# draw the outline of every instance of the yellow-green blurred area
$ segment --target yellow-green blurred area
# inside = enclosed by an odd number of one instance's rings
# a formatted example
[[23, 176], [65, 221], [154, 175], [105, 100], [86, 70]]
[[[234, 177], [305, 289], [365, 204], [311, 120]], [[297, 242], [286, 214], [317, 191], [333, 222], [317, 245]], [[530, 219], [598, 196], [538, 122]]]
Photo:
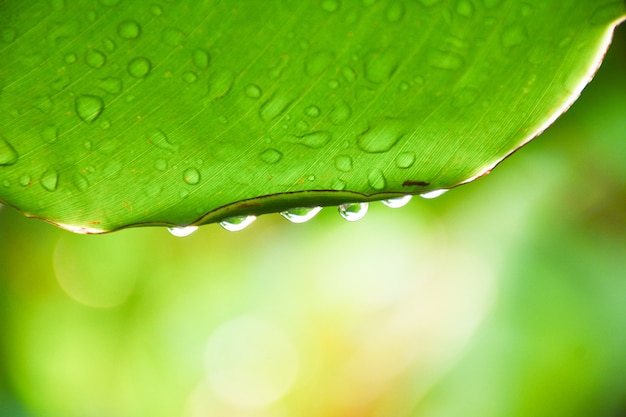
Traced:
[[14, 209], [0, 209], [0, 415], [14, 417], [214, 417], [281, 417], [294, 416], [355, 417], [624, 416], [626, 407], [626, 26], [620, 28], [600, 71], [578, 101], [554, 126], [487, 176], [432, 200], [416, 199], [400, 210], [373, 203], [364, 220], [346, 223], [331, 207], [306, 224], [292, 224], [277, 215], [263, 216], [244, 231], [232, 233], [211, 224], [184, 238], [173, 237], [163, 228], [132, 229], [101, 236], [74, 235], [40, 221], [23, 218]]

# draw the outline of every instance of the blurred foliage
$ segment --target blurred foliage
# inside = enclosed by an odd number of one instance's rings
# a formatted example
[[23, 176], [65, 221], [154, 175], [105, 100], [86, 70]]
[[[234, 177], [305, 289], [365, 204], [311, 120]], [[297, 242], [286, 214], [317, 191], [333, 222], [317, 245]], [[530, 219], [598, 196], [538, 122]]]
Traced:
[[365, 219], [347, 224], [329, 207], [307, 224], [293, 225], [276, 215], [264, 216], [243, 232], [229, 233], [212, 224], [183, 239], [172, 237], [162, 228], [135, 229], [104, 236], [77, 236], [3, 208], [0, 214], [0, 415], [14, 417], [91, 416], [413, 416], [436, 417], [471, 416], [617, 416], [626, 414], [626, 282], [625, 278], [626, 174], [625, 66], [626, 28], [622, 25], [595, 80], [587, 88], [578, 102], [543, 135], [501, 164], [494, 173], [433, 200], [420, 200], [396, 211], [374, 203]]

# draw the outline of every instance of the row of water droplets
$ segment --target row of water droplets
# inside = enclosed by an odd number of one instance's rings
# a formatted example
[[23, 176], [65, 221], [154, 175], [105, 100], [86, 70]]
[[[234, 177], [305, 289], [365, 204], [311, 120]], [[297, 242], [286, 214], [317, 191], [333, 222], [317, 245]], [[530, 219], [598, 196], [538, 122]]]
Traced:
[[[292, 223], [304, 223], [310, 220], [318, 214], [323, 208], [319, 206], [314, 207], [299, 207], [280, 212], [280, 215]], [[346, 220], [353, 222], [362, 219], [367, 213], [369, 206], [368, 202], [341, 203], [338, 207], [339, 214]], [[219, 225], [228, 231], [234, 232], [243, 230], [258, 218], [253, 215], [244, 215], [227, 218], [221, 221]], [[389, 208], [400, 208], [409, 203], [413, 196], [411, 195], [404, 196], [380, 201]], [[182, 237], [189, 236], [198, 229], [198, 226], [188, 226], [186, 227], [168, 227], [168, 231], [173, 235], [177, 237]], [[428, 199], [436, 198], [449, 190], [441, 189], [419, 195]]]

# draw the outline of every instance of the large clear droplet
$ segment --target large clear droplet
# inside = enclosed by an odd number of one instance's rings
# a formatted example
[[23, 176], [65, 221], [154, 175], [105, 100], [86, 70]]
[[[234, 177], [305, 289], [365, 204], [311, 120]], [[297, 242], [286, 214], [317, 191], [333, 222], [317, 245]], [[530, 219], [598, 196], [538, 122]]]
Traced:
[[247, 216], [240, 216], [232, 217], [225, 219], [218, 224], [227, 230], [232, 232], [239, 231], [243, 230], [255, 220], [257, 216], [249, 215]]
[[422, 198], [431, 199], [438, 197], [448, 191], [447, 189], [439, 189], [441, 190], [437, 190], [425, 193], [420, 195]]
[[340, 214], [345, 220], [352, 221], [357, 221], [363, 218], [366, 214], [368, 210], [369, 204], [366, 202], [358, 202], [356, 203], [345, 203], [338, 206], [338, 210]]
[[198, 226], [189, 226], [185, 227], [168, 227], [167, 229], [173, 236], [180, 237], [185, 237], [190, 235], [195, 232], [198, 228]]
[[412, 195], [406, 195], [401, 197], [383, 200], [381, 202], [388, 207], [393, 208], [400, 208], [406, 205], [412, 199]]
[[318, 206], [319, 207], [307, 208], [294, 208], [286, 211], [280, 212], [283, 217], [293, 223], [304, 223], [308, 221], [317, 215], [323, 208]]

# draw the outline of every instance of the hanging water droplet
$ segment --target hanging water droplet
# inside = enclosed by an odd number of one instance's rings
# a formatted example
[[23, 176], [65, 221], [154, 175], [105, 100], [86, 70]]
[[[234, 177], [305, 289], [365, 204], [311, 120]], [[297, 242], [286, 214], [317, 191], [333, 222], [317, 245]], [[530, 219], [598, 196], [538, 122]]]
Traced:
[[87, 64], [91, 67], [97, 69], [103, 67], [106, 62], [106, 56], [101, 52], [97, 50], [88, 50], [87, 54], [85, 59]]
[[124, 39], [130, 40], [131, 39], [135, 39], [139, 37], [141, 33], [141, 27], [136, 21], [132, 20], [125, 20], [118, 25], [117, 32], [120, 37]]
[[306, 208], [294, 208], [286, 211], [280, 212], [283, 217], [293, 223], [304, 223], [308, 221], [317, 215], [322, 209], [322, 207], [318, 207]]
[[53, 169], [48, 169], [41, 175], [40, 182], [43, 188], [51, 192], [55, 191], [57, 189], [58, 181], [58, 173]]
[[130, 75], [135, 78], [142, 78], [146, 76], [151, 70], [151, 64], [150, 60], [144, 57], [137, 57], [128, 62], [127, 70]]
[[198, 226], [187, 226], [185, 227], [168, 227], [167, 229], [173, 236], [180, 237], [185, 237], [190, 235], [196, 231], [197, 229], [198, 231]]
[[441, 190], [436, 190], [422, 194], [420, 194], [420, 197], [428, 199], [432, 199], [440, 196], [448, 191], [448, 189], [439, 189]]
[[340, 214], [345, 220], [352, 221], [357, 221], [363, 218], [366, 214], [368, 210], [369, 204], [366, 202], [358, 202], [356, 203], [345, 203], [338, 206], [338, 210]]
[[226, 230], [233, 232], [240, 231], [244, 229], [248, 226], [255, 220], [257, 216], [250, 215], [246, 216], [241, 216], [231, 217], [223, 220], [218, 224]]
[[104, 104], [103, 100], [99, 97], [94, 95], [81, 95], [76, 98], [75, 102], [75, 106], [76, 112], [78, 116], [82, 121], [86, 123], [90, 123], [97, 119], [102, 112], [104, 108]]
[[262, 91], [260, 87], [254, 84], [250, 84], [245, 87], [245, 93], [249, 98], [253, 98], [256, 99], [261, 97], [262, 93]]
[[383, 200], [381, 200], [382, 203], [388, 207], [393, 208], [400, 208], [406, 205], [412, 199], [412, 195], [406, 195], [401, 197]]
[[14, 164], [18, 160], [19, 156], [17, 152], [13, 147], [4, 137], [0, 136], [0, 166], [5, 166]]
[[200, 172], [195, 168], [189, 168], [185, 170], [183, 174], [183, 178], [186, 183], [191, 185], [195, 185], [199, 183], [201, 178]]
[[261, 160], [269, 164], [274, 164], [278, 162], [282, 159], [283, 155], [279, 150], [273, 149], [270, 148], [262, 152], [260, 155]]

